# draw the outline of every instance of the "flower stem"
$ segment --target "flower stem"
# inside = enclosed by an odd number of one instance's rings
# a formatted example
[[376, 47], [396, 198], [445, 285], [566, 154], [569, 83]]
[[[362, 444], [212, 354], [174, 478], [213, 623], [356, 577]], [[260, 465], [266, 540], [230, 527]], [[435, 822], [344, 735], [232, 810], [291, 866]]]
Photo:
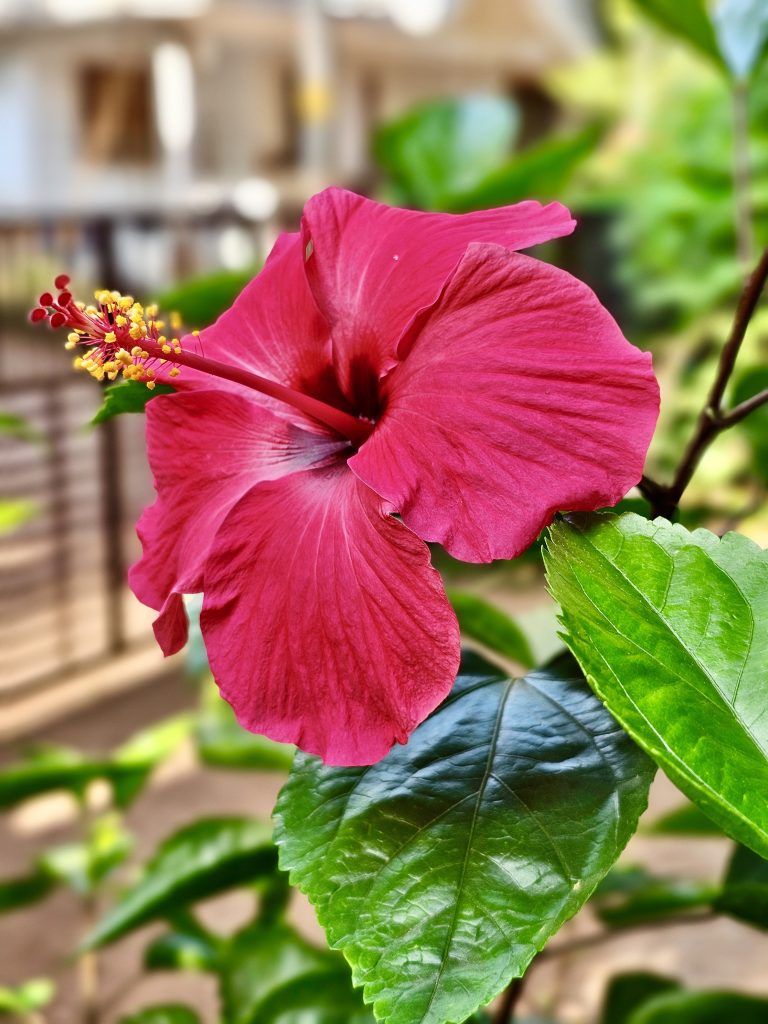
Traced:
[[729, 336], [721, 354], [715, 378], [691, 439], [669, 485], [663, 485], [645, 476], [637, 486], [652, 505], [652, 516], [672, 517], [706, 450], [720, 433], [739, 422], [761, 405], [768, 404], [768, 390], [761, 392], [728, 411], [723, 409], [723, 399], [748, 327], [754, 314], [768, 277], [768, 249], [766, 249], [756, 267], [746, 283], [740, 297]]

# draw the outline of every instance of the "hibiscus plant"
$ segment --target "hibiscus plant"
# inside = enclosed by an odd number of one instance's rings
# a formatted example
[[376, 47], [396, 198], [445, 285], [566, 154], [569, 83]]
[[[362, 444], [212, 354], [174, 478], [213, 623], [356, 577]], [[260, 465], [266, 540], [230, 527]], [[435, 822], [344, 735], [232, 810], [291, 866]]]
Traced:
[[[712, 442], [734, 426], [766, 421], [768, 382], [733, 388], [739, 357], [768, 280], [768, 250], [752, 261], [696, 420], [666, 480], [645, 467], [661, 404], [650, 354], [632, 345], [589, 286], [538, 256], [535, 246], [570, 235], [577, 223], [563, 204], [526, 199], [466, 212], [484, 188], [520, 185], [505, 163], [503, 174], [486, 165], [463, 202], [455, 184], [399, 176], [432, 210], [402, 209], [333, 187], [308, 200], [298, 230], [280, 235], [264, 266], [216, 321], [192, 333], [130, 296], [102, 289], [90, 305], [76, 299], [65, 274], [38, 300], [31, 319], [65, 331], [78, 368], [111, 385], [100, 417], [142, 411], [157, 498], [137, 524], [144, 552], [128, 578], [136, 597], [156, 611], [155, 635], [165, 655], [190, 647], [233, 712], [206, 691], [200, 711], [165, 723], [99, 759], [51, 748], [0, 775], [0, 807], [58, 787], [82, 796], [94, 778], [108, 783], [113, 803], [99, 820], [85, 819], [80, 845], [43, 858], [28, 875], [0, 885], [0, 909], [21, 906], [66, 883], [81, 894], [87, 912], [131, 851], [120, 817], [157, 765], [191, 737], [202, 764], [290, 771], [270, 824], [231, 816], [196, 821], [170, 836], [86, 936], [79, 953], [92, 967], [99, 950], [150, 922], [166, 922], [144, 952], [146, 969], [199, 970], [216, 978], [225, 1024], [458, 1024], [466, 1020], [511, 1021], [529, 965], [648, 923], [693, 923], [721, 914], [765, 930], [768, 913], [768, 554], [741, 532], [691, 528], [680, 503]], [[561, 648], [538, 661], [516, 623], [471, 593], [446, 591], [439, 559], [476, 564], [530, 557], [543, 558], [548, 588], [559, 609]], [[614, 866], [643, 815], [658, 768], [689, 800], [655, 831], [725, 836], [735, 845], [724, 877], [703, 883]], [[768, 1001], [735, 993], [688, 993], [675, 979], [646, 973], [617, 976], [604, 996], [602, 1024], [768, 1020]], [[748, 0], [724, 1], [713, 24], [703, 4], [639, 3], [640, 8], [709, 56], [742, 98], [768, 32], [767, 21]], [[232, 936], [212, 932], [197, 911], [199, 901], [234, 887], [254, 892], [253, 914]], [[296, 932], [288, 912], [292, 885], [311, 900], [331, 948], [320, 950]], [[127, 1024], [193, 1024], [195, 1008], [174, 1003], [123, 1018]], [[585, 937], [550, 939], [589, 901], [601, 928]], [[43, 1003], [7, 989], [6, 1003], [32, 1021]], [[742, 262], [753, 244], [742, 204], [737, 225]], [[450, 126], [453, 113], [445, 106], [428, 116]], [[497, 107], [505, 143], [513, 128]]]

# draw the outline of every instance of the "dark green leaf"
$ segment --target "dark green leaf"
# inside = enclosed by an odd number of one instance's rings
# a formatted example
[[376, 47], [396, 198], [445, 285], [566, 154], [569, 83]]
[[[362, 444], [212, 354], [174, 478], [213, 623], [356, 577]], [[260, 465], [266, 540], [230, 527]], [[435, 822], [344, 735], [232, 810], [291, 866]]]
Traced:
[[143, 413], [148, 402], [158, 395], [175, 393], [171, 385], [157, 384], [154, 390], [150, 390], [145, 383], [134, 380], [126, 380], [107, 386], [104, 391], [103, 404], [91, 421], [92, 426], [101, 423], [115, 416], [127, 413]]
[[673, 979], [647, 972], [630, 972], [612, 977], [606, 992], [600, 1018], [600, 1024], [628, 1024], [634, 1011], [659, 994], [680, 988], [679, 983]]
[[768, 36], [768, 7], [764, 0], [718, 0], [713, 12], [714, 27], [720, 51], [732, 75], [737, 79], [746, 80], [755, 68], [762, 53]]
[[463, 212], [490, 208], [518, 202], [533, 195], [541, 199], [553, 198], [560, 192], [579, 164], [594, 151], [604, 132], [602, 125], [592, 125], [573, 135], [553, 138], [522, 151], [472, 188], [446, 195], [440, 207], [450, 212]]
[[158, 304], [162, 311], [178, 313], [188, 330], [201, 329], [210, 325], [228, 308], [232, 305], [236, 297], [258, 272], [258, 268], [247, 270], [230, 271], [225, 270], [187, 279], [159, 297]]
[[471, 189], [506, 160], [512, 149], [518, 129], [518, 110], [510, 100], [488, 95], [475, 95], [454, 99], [442, 99], [422, 105], [380, 128], [374, 141], [374, 151], [379, 163], [392, 177], [410, 203], [424, 209], [440, 209], [446, 195]]
[[41, 870], [26, 876], [0, 881], [0, 913], [6, 913], [35, 903], [46, 897], [55, 886], [55, 880], [49, 875]]
[[111, 942], [151, 920], [166, 918], [174, 912], [205, 898], [241, 885], [249, 884], [276, 869], [276, 852], [271, 842], [270, 829], [263, 823], [241, 818], [216, 818], [197, 821], [179, 831], [164, 842], [147, 866], [141, 880], [130, 889], [87, 938], [83, 948], [94, 948]]
[[372, 1014], [363, 1005], [360, 995], [352, 986], [349, 967], [338, 954], [316, 948], [300, 937], [286, 924], [274, 923], [268, 926], [257, 924], [246, 929], [233, 939], [223, 956], [222, 995], [226, 1024], [308, 1024], [373, 1024]]
[[[764, 483], [768, 484], [768, 404], [754, 411], [741, 422], [738, 428], [747, 439], [752, 450], [752, 468]], [[731, 397], [732, 404], [737, 405], [768, 388], [768, 366], [752, 367], [739, 376], [734, 385]]]
[[282, 865], [314, 904], [332, 945], [343, 950], [379, 1019], [397, 1024], [460, 1022], [520, 974], [551, 935], [582, 906], [632, 834], [646, 802], [653, 768], [594, 698], [569, 657], [512, 682], [475, 656], [471, 663], [474, 674], [462, 673], [451, 696], [408, 740], [379, 763], [367, 768], [333, 768], [300, 753], [276, 809], [276, 834]]
[[650, 824], [644, 831], [655, 835], [678, 836], [691, 836], [722, 837], [722, 831], [699, 807], [691, 803], [687, 803]]
[[119, 1024], [200, 1024], [200, 1018], [192, 1009], [181, 1004], [167, 1004], [146, 1008], [133, 1014], [119, 1018]]
[[595, 895], [592, 902], [597, 916], [605, 924], [614, 928], [630, 927], [634, 925], [677, 916], [696, 909], [709, 908], [712, 898], [718, 891], [716, 886], [691, 880], [653, 876], [641, 870], [632, 876], [632, 883], [622, 891], [605, 889]]
[[762, 929], [768, 930], [768, 862], [746, 847], [737, 846], [728, 867], [722, 890], [713, 902], [714, 909]]
[[675, 991], [661, 994], [643, 1005], [629, 1018], [628, 1024], [732, 1024], [765, 1024], [768, 1019], [768, 1001], [734, 992], [704, 992], [692, 993]]
[[55, 992], [55, 987], [52, 981], [44, 978], [30, 980], [14, 988], [0, 987], [0, 1015], [5, 1013], [24, 1015], [43, 1008], [52, 1000]]
[[516, 662], [526, 668], [532, 667], [535, 662], [528, 640], [518, 625], [505, 614], [481, 598], [465, 592], [450, 590], [448, 596], [455, 610], [462, 633], [472, 639]]
[[567, 641], [594, 688], [611, 711], [681, 789], [731, 836], [763, 854], [768, 852], [768, 708], [765, 699], [765, 657], [768, 646], [768, 554], [741, 535], [727, 534], [722, 540], [704, 529], [690, 533], [682, 527], [627, 514], [620, 517], [601, 515], [560, 522], [551, 529], [546, 560], [550, 589], [562, 607]]
[[202, 935], [179, 932], [170, 932], [156, 938], [146, 949], [144, 955], [144, 965], [149, 970], [186, 970], [204, 972], [215, 972], [219, 965], [219, 949], [216, 943]]
[[636, 5], [650, 18], [667, 31], [681, 39], [722, 67], [722, 60], [714, 29], [707, 10], [705, 0], [635, 0]]

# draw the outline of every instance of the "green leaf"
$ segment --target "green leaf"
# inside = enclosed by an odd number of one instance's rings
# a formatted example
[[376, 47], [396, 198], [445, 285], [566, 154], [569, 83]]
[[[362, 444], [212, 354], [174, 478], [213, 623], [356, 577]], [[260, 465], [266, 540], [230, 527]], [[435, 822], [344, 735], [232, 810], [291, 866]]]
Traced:
[[550, 589], [562, 608], [567, 641], [590, 682], [615, 717], [667, 773], [674, 782], [731, 836], [763, 854], [768, 852], [768, 706], [765, 699], [765, 670], [768, 647], [768, 554], [739, 534], [727, 534], [722, 540], [705, 530], [689, 532], [681, 526], [629, 515], [578, 517], [551, 527], [546, 560]]
[[146, 949], [144, 955], [144, 967], [149, 970], [185, 970], [203, 972], [215, 972], [219, 965], [219, 947], [217, 943], [201, 934], [180, 932], [170, 932], [156, 938]]
[[599, 1024], [628, 1024], [634, 1011], [652, 998], [669, 991], [680, 989], [680, 984], [676, 980], [648, 972], [628, 972], [614, 977], [610, 981], [605, 995]]
[[517, 135], [519, 116], [515, 104], [510, 100], [495, 96], [478, 94], [454, 99], [442, 99], [421, 105], [379, 129], [374, 140], [374, 153], [379, 163], [392, 177], [410, 203], [424, 209], [440, 209], [445, 195], [471, 189], [508, 158]]
[[724, 1024], [734, 1022], [741, 1024], [765, 1024], [768, 1019], [768, 1000], [733, 992], [673, 992], [661, 994], [643, 1005], [629, 1018], [628, 1024]]
[[523, 150], [472, 188], [445, 195], [440, 208], [450, 212], [467, 212], [515, 203], [534, 195], [542, 199], [553, 198], [560, 192], [579, 164], [593, 152], [604, 133], [603, 125], [594, 124], [573, 135], [552, 138]]
[[113, 787], [116, 803], [121, 807], [127, 807], [139, 794], [155, 769], [175, 753], [184, 741], [191, 735], [195, 718], [189, 714], [180, 714], [163, 720], [138, 732], [121, 745], [113, 754], [108, 774]]
[[314, 904], [332, 946], [342, 949], [379, 1020], [400, 1024], [436, 1024], [462, 1020], [490, 1000], [514, 977], [521, 976], [537, 951], [583, 905], [635, 830], [653, 773], [650, 763], [616, 725], [590, 692], [572, 660], [567, 656], [519, 680], [509, 680], [475, 655], [464, 667], [451, 696], [408, 740], [377, 764], [366, 768], [333, 768], [300, 753], [276, 807], [276, 836], [283, 868]]
[[196, 737], [199, 757], [204, 763], [214, 767], [236, 770], [270, 771], [289, 772], [292, 763], [295, 748], [249, 732], [238, 724], [231, 708], [219, 695], [216, 687], [212, 686], [203, 694], [203, 708], [200, 713], [196, 728]]
[[118, 1024], [200, 1024], [200, 1018], [192, 1009], [181, 1004], [167, 1004], [146, 1008], [136, 1013], [121, 1017]]
[[55, 886], [54, 878], [39, 869], [37, 872], [24, 876], [0, 881], [0, 913], [7, 913], [38, 902], [46, 897]]
[[694, 804], [687, 802], [686, 803], [653, 822], [643, 830], [647, 833], [655, 835], [676, 836], [689, 836], [722, 837], [722, 830], [698, 807]]
[[345, 1024], [374, 1022], [371, 1013], [364, 1007], [360, 994], [353, 989], [348, 965], [338, 954], [316, 948], [301, 938], [289, 925], [276, 923], [266, 927], [257, 923], [244, 930], [233, 939], [222, 957], [222, 999], [226, 1024], [300, 1024]]
[[32, 443], [39, 443], [45, 439], [45, 435], [32, 425], [25, 418], [13, 413], [0, 412], [0, 435], [11, 437]]
[[40, 870], [56, 881], [64, 883], [83, 896], [95, 892], [103, 880], [116, 868], [124, 862], [133, 849], [133, 840], [116, 815], [107, 815], [93, 822], [85, 841], [60, 845], [45, 852], [39, 860]]
[[239, 271], [230, 271], [224, 270], [187, 279], [160, 296], [157, 301], [160, 309], [169, 313], [173, 311], [179, 314], [188, 329], [197, 328], [201, 329], [211, 324], [230, 306], [241, 291], [258, 272], [258, 267], [249, 270]]
[[250, 883], [276, 869], [276, 852], [271, 842], [270, 829], [260, 822], [239, 818], [212, 818], [197, 821], [177, 832], [164, 842], [147, 866], [140, 881], [129, 890], [86, 939], [83, 948], [90, 949], [110, 943], [149, 921], [168, 917], [177, 911], [215, 894]]
[[69, 791], [80, 796], [91, 781], [104, 776], [108, 770], [105, 762], [88, 759], [68, 747], [49, 745], [30, 752], [25, 759], [0, 772], [0, 809], [9, 809], [30, 798], [53, 791]]
[[52, 981], [46, 978], [29, 979], [28, 981], [14, 988], [0, 987], [0, 1014], [9, 1013], [23, 1015], [42, 1009], [51, 1001], [55, 993], [55, 987]]
[[481, 598], [469, 593], [449, 589], [448, 596], [455, 611], [463, 634], [477, 641], [493, 651], [498, 652], [526, 668], [532, 667], [534, 663], [533, 655], [527, 638], [518, 625], [505, 614]]
[[680, 38], [721, 67], [723, 66], [720, 50], [712, 22], [709, 16], [705, 0], [635, 0], [636, 4], [648, 18], [654, 21], [668, 32]]
[[746, 80], [755, 68], [762, 54], [768, 35], [768, 8], [764, 0], [718, 0], [713, 12], [713, 22], [719, 48], [726, 63], [735, 79]]
[[174, 393], [174, 388], [169, 385], [157, 384], [154, 390], [150, 390], [142, 381], [126, 380], [107, 386], [104, 391], [103, 404], [91, 421], [91, 425], [96, 425], [123, 413], [143, 413], [148, 402], [159, 395]]
[[[739, 424], [738, 428], [746, 438], [752, 450], [752, 468], [764, 483], [768, 484], [768, 404], [753, 411]], [[768, 366], [752, 367], [739, 376], [735, 382], [731, 396], [732, 405], [737, 405], [768, 388]]]
[[654, 876], [641, 869], [635, 869], [630, 875], [624, 874], [624, 886], [608, 885], [598, 890], [592, 901], [596, 915], [603, 923], [613, 928], [621, 928], [681, 915], [692, 910], [709, 907], [713, 897], [718, 891], [717, 886], [692, 880]]
[[768, 862], [746, 847], [737, 846], [729, 864], [720, 894], [712, 901], [715, 910], [762, 929], [768, 931]]

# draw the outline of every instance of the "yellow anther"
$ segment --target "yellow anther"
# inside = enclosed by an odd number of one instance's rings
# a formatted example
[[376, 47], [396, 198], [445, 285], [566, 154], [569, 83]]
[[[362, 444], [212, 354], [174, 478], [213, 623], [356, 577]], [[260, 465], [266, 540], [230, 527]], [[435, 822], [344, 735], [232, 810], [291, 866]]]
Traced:
[[93, 316], [98, 316], [99, 312], [96, 307], [92, 305], [85, 306], [85, 311], [88, 315]]
[[155, 371], [150, 368], [146, 370], [146, 374], [147, 378], [152, 379], [155, 375]]
[[178, 311], [172, 311], [169, 318], [171, 326], [173, 330], [181, 330], [183, 323], [181, 316]]
[[157, 318], [158, 310], [158, 306], [155, 304], [151, 304], [146, 307], [145, 311], [148, 318], [153, 319]]
[[179, 376], [181, 371], [178, 367], [173, 367], [169, 372], [169, 376], [174, 377], [175, 377]]
[[166, 321], [157, 319], [154, 321], [154, 325], [157, 330], [162, 330], [165, 326], [165, 322]]
[[107, 290], [98, 290], [94, 293], [97, 301], [101, 305], [105, 305], [109, 304], [112, 298], [112, 293]]
[[170, 354], [172, 350], [171, 348], [168, 344], [164, 344], [161, 346], [161, 350], [166, 354]]
[[104, 342], [108, 344], [114, 344], [117, 340], [115, 332], [109, 331], [104, 336]]
[[83, 368], [83, 364], [84, 362], [82, 357], [78, 356], [73, 361], [73, 365], [75, 369], [79, 369]]
[[147, 388], [151, 390], [155, 390], [156, 384], [153, 380], [147, 380], [146, 383]]
[[200, 331], [199, 329], [195, 329], [191, 332], [193, 336], [198, 336], [200, 335]]
[[128, 321], [126, 317], [122, 314], [118, 314], [115, 318], [115, 322], [118, 327], [123, 327], [127, 325]]
[[141, 357], [145, 359], [149, 358], [149, 354], [147, 350], [142, 350], [141, 355]]
[[131, 356], [136, 357], [140, 357], [142, 354], [142, 350], [140, 346], [134, 346], [130, 352]]
[[129, 352], [125, 349], [121, 348], [115, 355], [115, 359], [122, 364], [125, 365], [131, 364], [131, 356]]

